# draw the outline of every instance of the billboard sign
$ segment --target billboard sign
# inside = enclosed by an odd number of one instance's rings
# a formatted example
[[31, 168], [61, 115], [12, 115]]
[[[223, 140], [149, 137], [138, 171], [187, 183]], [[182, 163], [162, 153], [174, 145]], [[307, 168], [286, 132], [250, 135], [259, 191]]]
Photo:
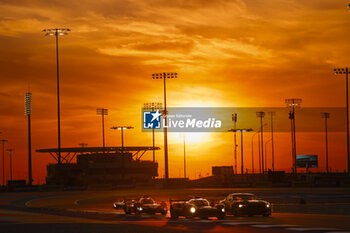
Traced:
[[317, 168], [318, 166], [318, 155], [297, 155], [296, 158], [296, 164], [297, 168]]

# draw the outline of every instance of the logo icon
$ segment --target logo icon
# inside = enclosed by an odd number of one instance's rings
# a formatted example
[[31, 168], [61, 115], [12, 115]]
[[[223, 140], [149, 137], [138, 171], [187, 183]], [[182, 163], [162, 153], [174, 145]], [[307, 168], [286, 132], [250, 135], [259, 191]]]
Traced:
[[158, 109], [157, 111], [144, 111], [143, 114], [143, 128], [146, 129], [160, 129], [161, 127], [161, 114]]

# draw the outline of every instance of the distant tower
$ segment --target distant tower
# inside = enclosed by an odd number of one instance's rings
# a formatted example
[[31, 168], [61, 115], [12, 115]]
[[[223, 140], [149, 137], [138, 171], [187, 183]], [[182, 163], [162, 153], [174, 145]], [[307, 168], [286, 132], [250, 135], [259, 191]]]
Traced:
[[32, 93], [28, 93], [25, 93], [25, 115], [27, 116], [28, 120], [28, 184], [31, 185], [32, 185], [32, 167], [31, 148], [31, 123], [32, 105]]

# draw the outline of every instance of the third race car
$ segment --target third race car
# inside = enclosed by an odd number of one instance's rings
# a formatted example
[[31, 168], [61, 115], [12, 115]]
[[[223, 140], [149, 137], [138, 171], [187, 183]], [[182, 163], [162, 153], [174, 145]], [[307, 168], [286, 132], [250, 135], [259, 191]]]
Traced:
[[225, 209], [224, 204], [222, 204], [210, 205], [209, 201], [207, 199], [201, 198], [193, 198], [189, 200], [171, 200], [170, 198], [170, 214], [172, 219], [179, 218], [177, 217], [182, 216], [188, 218], [200, 217], [201, 218], [216, 217], [219, 219], [223, 219], [225, 216]]
[[256, 215], [262, 215], [266, 217], [271, 215], [271, 203], [270, 203], [266, 201], [257, 199], [255, 195], [250, 193], [232, 193], [234, 194], [229, 194], [221, 203], [225, 205], [225, 207], [227, 214], [232, 214], [236, 216], [245, 215], [251, 216]]

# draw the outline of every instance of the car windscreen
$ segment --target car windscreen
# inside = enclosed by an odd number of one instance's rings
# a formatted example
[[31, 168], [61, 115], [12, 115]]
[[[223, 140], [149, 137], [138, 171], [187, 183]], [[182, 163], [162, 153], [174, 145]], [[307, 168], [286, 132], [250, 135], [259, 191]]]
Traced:
[[209, 206], [209, 202], [206, 200], [193, 200], [189, 202], [191, 203], [189, 204], [192, 204], [198, 207], [207, 206]]
[[141, 204], [154, 204], [155, 203], [153, 199], [149, 198], [145, 199], [143, 199], [141, 200]]
[[233, 198], [235, 200], [254, 200], [257, 198], [253, 195], [234, 195]]

